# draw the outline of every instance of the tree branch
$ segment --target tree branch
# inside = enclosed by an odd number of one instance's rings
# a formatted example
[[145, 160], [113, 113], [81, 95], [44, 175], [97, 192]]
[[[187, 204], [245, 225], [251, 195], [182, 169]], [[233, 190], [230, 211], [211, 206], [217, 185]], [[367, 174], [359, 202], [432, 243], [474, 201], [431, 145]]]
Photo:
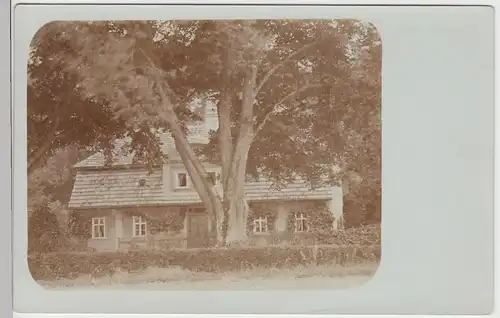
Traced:
[[173, 106], [168, 96], [163, 87], [163, 85], [166, 85], [168, 90], [170, 90], [170, 87], [166, 81], [162, 81], [158, 73], [159, 69], [160, 69], [155, 63], [149, 55], [141, 48], [140, 49], [140, 50], [148, 61], [155, 77], [157, 83], [157, 87], [159, 88], [162, 99], [168, 101], [167, 105], [169, 109], [173, 110]]
[[280, 106], [287, 100], [293, 97], [295, 97], [300, 93], [310, 88], [323, 86], [321, 85], [315, 85], [307, 84], [298, 89], [283, 97], [282, 99], [272, 106], [272, 110], [265, 115], [265, 116], [254, 132], [254, 138], [256, 137], [273, 115], [275, 115], [279, 113], [279, 106]]
[[242, 123], [251, 123], [253, 115], [253, 108], [255, 100], [255, 95], [254, 91], [256, 82], [257, 73], [258, 69], [256, 65], [252, 65], [250, 70], [247, 74], [244, 85], [243, 90], [244, 95], [243, 96], [243, 101], [242, 110], [240, 118], [240, 127], [242, 127]]
[[282, 61], [277, 64], [266, 73], [258, 85], [257, 88], [254, 93], [254, 97], [255, 99], [263, 87], [269, 79], [276, 71], [294, 58], [308, 49], [319, 43], [319, 40], [304, 46], [300, 49], [293, 53], [289, 55]]
[[232, 43], [228, 35], [226, 39], [226, 48], [224, 51], [225, 55], [223, 58], [225, 63], [224, 72], [222, 76], [222, 86], [221, 95], [217, 109], [219, 122], [219, 148], [221, 160], [221, 176], [223, 189], [227, 189], [230, 172], [231, 159], [233, 154], [233, 138], [231, 130], [231, 110], [230, 103], [231, 105], [230, 97], [231, 85], [230, 81], [231, 75], [232, 55], [231, 57]]
[[214, 202], [213, 198], [217, 198], [220, 199], [213, 186], [210, 186], [206, 178], [207, 174], [205, 168], [201, 164], [192, 148], [189, 144], [187, 138], [182, 130], [172, 106], [170, 99], [163, 88], [161, 79], [158, 73], [159, 68], [155, 64], [146, 52], [141, 48], [139, 48], [149, 62], [152, 69], [159, 88], [161, 97], [167, 107], [166, 120], [168, 124], [175, 142], [176, 147], [187, 169], [190, 176], [193, 180], [196, 190], [204, 202], [210, 203], [215, 210], [213, 212], [216, 218], [217, 209], [215, 207], [220, 202]]

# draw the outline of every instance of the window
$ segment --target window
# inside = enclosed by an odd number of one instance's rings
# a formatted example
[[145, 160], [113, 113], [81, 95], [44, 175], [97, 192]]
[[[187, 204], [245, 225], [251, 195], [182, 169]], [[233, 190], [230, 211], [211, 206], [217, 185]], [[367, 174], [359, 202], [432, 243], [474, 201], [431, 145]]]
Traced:
[[94, 217], [96, 218], [92, 218], [92, 238], [106, 238], [107, 233], [106, 232], [106, 219], [103, 217]]
[[268, 226], [267, 217], [260, 216], [254, 220], [253, 223], [253, 232], [256, 233], [264, 233], [268, 232]]
[[305, 217], [304, 213], [296, 213], [295, 216], [295, 232], [304, 232], [308, 231], [307, 221], [307, 217]]
[[187, 174], [185, 173], [177, 173], [177, 181], [176, 186], [179, 188], [186, 188], [187, 186]]
[[146, 235], [146, 230], [147, 224], [145, 219], [141, 216], [133, 216], [133, 236], [136, 237], [141, 237]]
[[146, 184], [146, 180], [144, 179], [140, 179], [138, 183], [138, 184], [140, 187], [144, 187]]

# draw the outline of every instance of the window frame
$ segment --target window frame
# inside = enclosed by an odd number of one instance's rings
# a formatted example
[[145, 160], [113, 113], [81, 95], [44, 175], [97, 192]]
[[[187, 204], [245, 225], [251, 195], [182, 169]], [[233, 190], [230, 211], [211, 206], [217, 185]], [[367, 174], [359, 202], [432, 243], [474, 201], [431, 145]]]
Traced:
[[[269, 232], [269, 224], [267, 216], [259, 216], [253, 220], [253, 234], [257, 235], [268, 234]], [[256, 230], [259, 229], [259, 231]]]
[[[143, 238], [141, 237], [146, 237], [148, 233], [147, 230], [147, 220], [141, 216], [132, 216], [132, 236], [134, 237]], [[138, 235], [136, 231], [138, 225], [139, 227], [139, 233]], [[144, 233], [142, 236], [142, 226], [144, 226]]]
[[[91, 222], [91, 235], [92, 239], [107, 239], [107, 218], [105, 217], [92, 217]], [[101, 232], [95, 229], [101, 228], [99, 227], [102, 227], [102, 236], [96, 236], [98, 235], [96, 234]]]
[[[174, 173], [175, 177], [175, 188], [178, 189], [185, 189], [189, 188], [189, 176], [187, 173], [187, 172], [182, 171], [178, 171]], [[186, 180], [185, 186], [181, 186], [179, 176], [184, 173]]]
[[[308, 218], [305, 213], [301, 212], [298, 212], [294, 213], [294, 221], [295, 219], [294, 225], [294, 229], [295, 233], [304, 233], [309, 232]], [[299, 228], [298, 224], [301, 224], [302, 230], [299, 230]]]

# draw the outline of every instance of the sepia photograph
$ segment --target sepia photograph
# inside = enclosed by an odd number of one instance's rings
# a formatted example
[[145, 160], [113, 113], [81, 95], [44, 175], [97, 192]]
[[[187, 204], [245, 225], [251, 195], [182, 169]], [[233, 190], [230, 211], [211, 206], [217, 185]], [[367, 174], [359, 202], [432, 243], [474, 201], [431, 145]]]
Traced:
[[27, 92], [28, 264], [33, 280], [46, 289], [242, 290], [269, 289], [346, 289], [364, 285], [376, 274], [381, 258], [381, 138], [382, 42], [375, 25], [366, 21], [350, 19], [324, 20], [153, 20], [53, 21], [40, 28], [30, 44]]

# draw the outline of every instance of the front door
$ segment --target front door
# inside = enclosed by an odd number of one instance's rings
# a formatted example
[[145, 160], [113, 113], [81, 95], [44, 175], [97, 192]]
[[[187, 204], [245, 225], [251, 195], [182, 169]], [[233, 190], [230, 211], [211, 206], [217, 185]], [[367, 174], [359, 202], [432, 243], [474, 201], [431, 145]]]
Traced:
[[194, 248], [207, 247], [209, 244], [208, 218], [206, 213], [200, 214], [202, 213], [189, 213], [188, 216], [188, 231], [187, 248]]

